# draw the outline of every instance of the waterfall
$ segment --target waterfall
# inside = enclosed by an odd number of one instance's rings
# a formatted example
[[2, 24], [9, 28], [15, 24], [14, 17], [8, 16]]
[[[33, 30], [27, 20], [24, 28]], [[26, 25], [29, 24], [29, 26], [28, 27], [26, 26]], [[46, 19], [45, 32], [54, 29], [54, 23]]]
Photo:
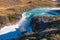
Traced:
[[29, 26], [30, 20], [31, 19], [26, 19], [23, 15], [24, 13], [25, 15], [25, 11], [22, 15], [22, 16], [21, 20], [20, 20], [16, 23], [12, 25], [6, 26], [0, 29], [0, 40], [11, 39], [12, 38], [16, 38], [22, 35], [21, 33], [24, 31], [28, 32], [26, 33], [31, 33], [32, 31], [31, 27]]
[[0, 29], [0, 40], [11, 39], [12, 38], [16, 38], [24, 34], [21, 33], [25, 31], [28, 33], [31, 33], [32, 31], [32, 29], [29, 24], [30, 24], [30, 21], [32, 17], [37, 16], [55, 16], [53, 15], [50, 13], [51, 14], [47, 13], [46, 12], [50, 11], [49, 7], [48, 9], [44, 8], [35, 8], [37, 9], [33, 9], [27, 12], [25, 12], [22, 14], [22, 18], [16, 23], [12, 25], [6, 26], [4, 26], [4, 27]]

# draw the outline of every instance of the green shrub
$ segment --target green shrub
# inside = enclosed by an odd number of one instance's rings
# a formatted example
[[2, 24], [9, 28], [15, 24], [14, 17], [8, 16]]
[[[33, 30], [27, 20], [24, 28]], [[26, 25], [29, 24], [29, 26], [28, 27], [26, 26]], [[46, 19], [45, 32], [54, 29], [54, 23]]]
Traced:
[[9, 21], [10, 22], [14, 21], [14, 20], [17, 15], [15, 14], [10, 14], [7, 16]]

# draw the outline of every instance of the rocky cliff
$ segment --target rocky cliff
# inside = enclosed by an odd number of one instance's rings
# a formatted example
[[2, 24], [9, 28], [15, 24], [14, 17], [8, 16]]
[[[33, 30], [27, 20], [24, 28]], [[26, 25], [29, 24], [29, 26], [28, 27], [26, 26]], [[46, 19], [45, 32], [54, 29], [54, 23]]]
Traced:
[[[59, 25], [60, 20], [59, 22], [60, 18], [60, 17], [57, 16], [53, 17], [47, 17], [41, 16], [43, 17], [36, 16], [38, 17], [33, 17], [30, 24], [32, 27], [34, 31], [39, 31], [37, 30], [48, 28], [46, 27], [50, 28], [60, 26]], [[56, 21], [57, 21], [57, 22], [56, 23]], [[55, 25], [56, 25], [57, 26], [55, 26]], [[52, 27], [49, 27], [50, 26]]]

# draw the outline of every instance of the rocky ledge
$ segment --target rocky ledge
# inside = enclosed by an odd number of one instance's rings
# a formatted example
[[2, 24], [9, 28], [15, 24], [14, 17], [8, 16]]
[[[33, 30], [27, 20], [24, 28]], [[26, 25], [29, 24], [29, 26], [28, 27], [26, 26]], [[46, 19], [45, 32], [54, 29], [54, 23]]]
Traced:
[[41, 29], [44, 30], [48, 28], [55, 28], [56, 27], [57, 29], [57, 25], [59, 28], [60, 21], [60, 17], [56, 16], [57, 17], [42, 17], [36, 16], [38, 17], [33, 17], [31, 20], [30, 25], [32, 26], [33, 30], [33, 31], [37, 31]]

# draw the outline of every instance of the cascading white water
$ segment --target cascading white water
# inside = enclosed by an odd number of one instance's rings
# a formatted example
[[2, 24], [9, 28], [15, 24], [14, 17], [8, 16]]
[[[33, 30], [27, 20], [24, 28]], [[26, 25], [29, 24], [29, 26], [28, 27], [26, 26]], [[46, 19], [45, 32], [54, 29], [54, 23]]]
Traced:
[[25, 12], [22, 14], [22, 17], [20, 21], [13, 25], [5, 26], [5, 27], [0, 29], [0, 40], [11, 39], [12, 38], [16, 38], [22, 35], [21, 33], [24, 31], [27, 31], [27, 33], [31, 33], [32, 31], [31, 27], [29, 26], [30, 20], [27, 20], [25, 16], [23, 16], [24, 13], [25, 15]]
[[22, 14], [22, 18], [15, 24], [13, 25], [5, 26], [5, 27], [0, 29], [0, 40], [11, 39], [12, 38], [16, 38], [22, 35], [22, 32], [25, 31], [28, 33], [31, 33], [32, 32], [32, 28], [29, 26], [31, 18], [35, 16], [53, 16], [55, 15], [44, 13], [50, 11], [50, 9], [42, 8], [35, 8], [37, 9], [33, 9], [27, 12], [25, 12]]

